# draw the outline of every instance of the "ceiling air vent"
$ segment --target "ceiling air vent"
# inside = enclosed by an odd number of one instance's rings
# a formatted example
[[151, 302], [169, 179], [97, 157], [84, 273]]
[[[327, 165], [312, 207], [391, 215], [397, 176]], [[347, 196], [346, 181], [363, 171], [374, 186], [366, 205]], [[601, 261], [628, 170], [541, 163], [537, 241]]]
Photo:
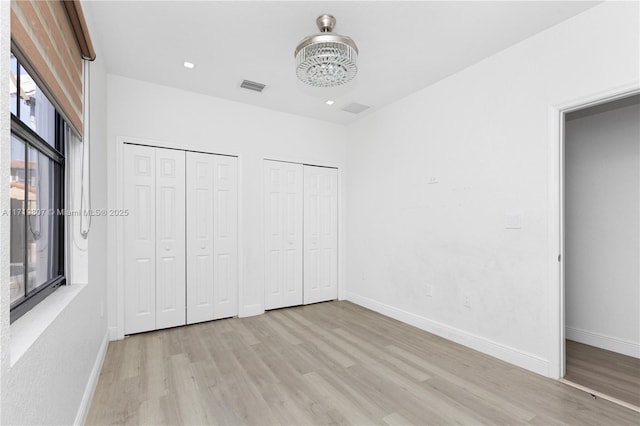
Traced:
[[261, 83], [251, 81], [247, 80], [243, 80], [240, 86], [242, 88], [258, 92], [262, 92], [265, 89], [266, 85]]
[[342, 110], [348, 112], [356, 114], [360, 113], [370, 108], [369, 106], [357, 103], [352, 103], [342, 108]]

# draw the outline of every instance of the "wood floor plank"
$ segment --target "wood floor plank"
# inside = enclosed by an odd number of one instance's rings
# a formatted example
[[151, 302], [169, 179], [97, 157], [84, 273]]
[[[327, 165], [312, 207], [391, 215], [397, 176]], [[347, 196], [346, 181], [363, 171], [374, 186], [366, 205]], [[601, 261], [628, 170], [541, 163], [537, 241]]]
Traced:
[[356, 381], [350, 380], [351, 374], [348, 369], [332, 370], [327, 370], [321, 369], [316, 373], [319, 375], [337, 391], [337, 396], [349, 401], [360, 408], [369, 418], [373, 419], [371, 424], [385, 424], [381, 419], [389, 413], [390, 408], [376, 403], [372, 398], [365, 396], [361, 389], [358, 385]]
[[[586, 393], [490, 357], [348, 302], [330, 302], [273, 311], [251, 318], [221, 320], [136, 335], [110, 344], [86, 424], [283, 425], [357, 424], [376, 425], [475, 424], [584, 425], [637, 425], [640, 414], [601, 399], [594, 399]], [[585, 359], [577, 356], [575, 363], [585, 369]], [[614, 380], [619, 374], [599, 372]]]
[[[304, 336], [304, 340], [303, 346], [305, 350], [316, 351], [320, 352], [328, 359], [344, 368], [354, 365], [356, 361], [351, 357], [347, 351], [335, 345], [333, 340], [330, 337], [330, 332], [320, 327], [314, 326], [312, 322], [308, 322], [304, 326], [296, 325], [295, 321], [303, 319], [303, 317], [297, 316], [292, 316], [291, 322], [288, 322], [289, 325], [297, 328], [300, 335]], [[321, 344], [317, 344], [313, 342], [321, 342]]]
[[352, 343], [365, 353], [374, 355], [376, 359], [386, 365], [387, 368], [391, 368], [413, 380], [419, 382], [429, 379], [431, 376], [424, 370], [411, 365], [400, 358], [387, 352], [386, 349], [380, 350], [385, 347], [380, 345], [372, 339], [365, 340], [343, 329], [334, 329], [334, 333], [342, 337], [346, 340]]
[[464, 391], [468, 392], [481, 399], [495, 406], [499, 406], [501, 411], [510, 415], [515, 419], [522, 422], [530, 420], [535, 417], [534, 413], [526, 409], [513, 404], [503, 398], [493, 393], [492, 389], [474, 384], [458, 374], [445, 370], [430, 363], [419, 356], [412, 353], [391, 345], [386, 348], [401, 358], [414, 363], [419, 366], [425, 371], [428, 371], [433, 376], [441, 379], [455, 386]]
[[182, 424], [208, 424], [210, 423], [205, 410], [202, 404], [198, 403], [202, 393], [206, 389], [200, 389], [195, 379], [189, 358], [185, 353], [170, 356], [167, 361], [169, 364], [169, 385], [171, 390], [171, 394], [175, 400], [179, 418]]
[[312, 372], [304, 375], [302, 379], [306, 380], [309, 386], [316, 390], [318, 395], [325, 401], [339, 412], [343, 414], [348, 424], [357, 425], [365, 425], [374, 423], [374, 419], [370, 418], [362, 409], [359, 405], [353, 403], [348, 399], [342, 397], [336, 388], [335, 388], [320, 375], [316, 372]]
[[180, 424], [181, 420], [178, 414], [174, 398], [170, 395], [164, 395], [160, 397], [147, 399], [141, 402], [135, 420], [132, 424], [166, 425], [173, 425]]
[[640, 359], [624, 355], [574, 341], [566, 340], [566, 372], [565, 379], [593, 389], [636, 406], [640, 406]]
[[384, 417], [383, 419], [386, 424], [390, 426], [399, 426], [410, 425], [411, 423], [406, 419], [399, 414], [395, 412], [391, 414]]

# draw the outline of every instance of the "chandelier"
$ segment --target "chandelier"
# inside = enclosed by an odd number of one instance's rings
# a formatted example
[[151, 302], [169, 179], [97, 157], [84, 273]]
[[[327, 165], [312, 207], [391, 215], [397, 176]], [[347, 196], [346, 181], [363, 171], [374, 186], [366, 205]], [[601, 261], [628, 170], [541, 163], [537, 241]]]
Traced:
[[358, 49], [352, 38], [332, 33], [337, 20], [331, 15], [324, 14], [318, 17], [316, 22], [321, 33], [307, 37], [300, 42], [294, 51], [297, 64], [296, 73], [298, 78], [306, 84], [317, 87], [329, 87], [338, 86], [348, 82], [354, 78], [357, 72], [357, 63]]

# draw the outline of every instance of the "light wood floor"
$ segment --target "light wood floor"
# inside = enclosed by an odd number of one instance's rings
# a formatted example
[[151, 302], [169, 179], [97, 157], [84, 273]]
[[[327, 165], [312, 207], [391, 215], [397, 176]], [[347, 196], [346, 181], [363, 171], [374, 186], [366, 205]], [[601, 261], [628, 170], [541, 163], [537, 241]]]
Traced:
[[634, 405], [640, 407], [640, 359], [631, 357], [573, 341], [566, 340], [566, 372], [565, 379], [590, 388]]
[[322, 424], [425, 424], [638, 425], [640, 414], [560, 383], [526, 371], [347, 302], [332, 302], [268, 312], [264, 315], [241, 319], [229, 319], [138, 335], [110, 344], [87, 424], [282, 424], [299, 425]]

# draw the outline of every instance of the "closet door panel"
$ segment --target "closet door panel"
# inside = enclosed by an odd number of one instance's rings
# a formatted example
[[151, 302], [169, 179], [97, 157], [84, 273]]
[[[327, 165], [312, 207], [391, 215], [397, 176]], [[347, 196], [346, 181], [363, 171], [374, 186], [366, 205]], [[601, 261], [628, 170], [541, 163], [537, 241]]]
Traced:
[[213, 243], [214, 307], [214, 319], [230, 317], [238, 315], [238, 195], [237, 157], [214, 155], [213, 160]]
[[185, 151], [156, 148], [156, 299], [156, 328], [159, 329], [186, 324], [186, 314], [185, 225]]
[[124, 221], [125, 240], [124, 249], [124, 288], [125, 310], [125, 334], [130, 334], [152, 330], [156, 328], [156, 315], [155, 311], [156, 299], [155, 283], [156, 279], [155, 228], [155, 168], [156, 164], [154, 148], [124, 144], [124, 200], [125, 208], [129, 210], [129, 215]]
[[338, 255], [337, 236], [338, 227], [337, 188], [337, 169], [304, 165], [304, 304], [337, 299]]
[[209, 154], [186, 152], [187, 170], [187, 303], [187, 324], [211, 320], [214, 318], [214, 238], [213, 234], [214, 200], [214, 156]]
[[265, 309], [274, 309], [289, 306], [301, 305], [303, 301], [302, 291], [303, 287], [303, 223], [303, 166], [298, 164], [264, 160], [264, 190], [265, 226]]

